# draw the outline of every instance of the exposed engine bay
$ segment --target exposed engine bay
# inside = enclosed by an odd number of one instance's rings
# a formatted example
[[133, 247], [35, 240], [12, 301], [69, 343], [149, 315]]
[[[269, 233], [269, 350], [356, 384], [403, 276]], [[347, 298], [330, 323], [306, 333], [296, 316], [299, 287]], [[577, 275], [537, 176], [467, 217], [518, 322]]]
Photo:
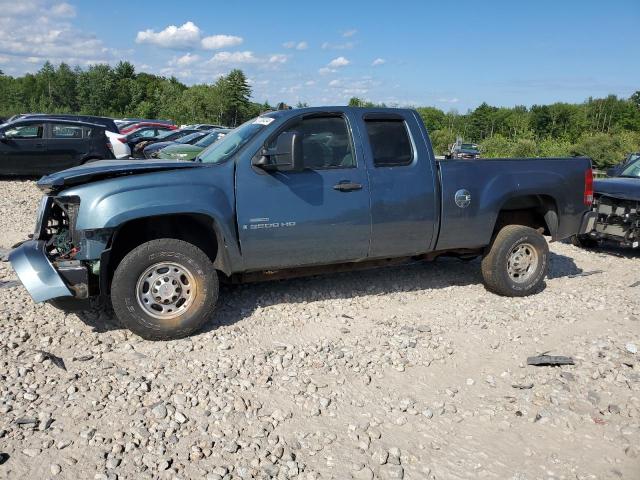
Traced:
[[594, 210], [599, 215], [594, 230], [588, 234], [590, 238], [597, 240], [601, 239], [617, 241], [622, 245], [637, 248], [640, 244], [640, 201], [633, 199], [618, 198], [605, 195], [596, 195], [594, 202]]

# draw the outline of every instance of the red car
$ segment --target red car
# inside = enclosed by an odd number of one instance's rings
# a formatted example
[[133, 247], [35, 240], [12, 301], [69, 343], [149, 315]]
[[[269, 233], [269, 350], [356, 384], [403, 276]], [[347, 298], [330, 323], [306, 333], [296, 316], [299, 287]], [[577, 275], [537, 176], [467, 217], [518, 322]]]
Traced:
[[121, 129], [120, 128], [120, 133], [125, 135], [143, 127], [157, 127], [163, 130], [176, 130], [178, 126], [165, 123], [153, 122], [139, 122], [127, 126]]

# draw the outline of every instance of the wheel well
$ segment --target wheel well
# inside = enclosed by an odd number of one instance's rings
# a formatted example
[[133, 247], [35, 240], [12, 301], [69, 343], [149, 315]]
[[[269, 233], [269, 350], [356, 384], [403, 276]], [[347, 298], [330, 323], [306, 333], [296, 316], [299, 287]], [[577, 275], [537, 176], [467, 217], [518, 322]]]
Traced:
[[527, 226], [536, 229], [543, 229], [543, 233], [550, 236], [555, 239], [558, 229], [558, 220], [557, 205], [555, 201], [552, 197], [545, 195], [524, 195], [511, 198], [504, 203], [499, 211], [494, 228], [493, 237], [505, 226], [511, 224]]
[[218, 258], [218, 249], [219, 239], [213, 220], [206, 215], [194, 214], [173, 214], [141, 218], [129, 221], [119, 227], [113, 235], [110, 247], [108, 267], [107, 285], [101, 286], [108, 289], [116, 267], [126, 254], [138, 246], [148, 241], [163, 238], [171, 238], [186, 241], [198, 247], [205, 253], [218, 269], [224, 271], [226, 270], [223, 260]]

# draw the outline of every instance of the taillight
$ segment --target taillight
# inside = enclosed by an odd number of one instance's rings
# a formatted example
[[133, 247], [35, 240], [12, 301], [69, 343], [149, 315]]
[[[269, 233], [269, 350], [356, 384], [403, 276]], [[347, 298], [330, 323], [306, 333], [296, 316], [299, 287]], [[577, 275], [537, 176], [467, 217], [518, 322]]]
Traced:
[[584, 202], [585, 206], [592, 206], [593, 202], [594, 195], [593, 184], [593, 172], [591, 168], [590, 168], [585, 171], [584, 192]]
[[108, 141], [106, 145], [109, 150], [110, 150], [113, 155], [114, 152], [113, 147], [110, 141]]
[[127, 142], [127, 141], [126, 137], [122, 136], [124, 137], [118, 137], [118, 139], [121, 143], [126, 144]]

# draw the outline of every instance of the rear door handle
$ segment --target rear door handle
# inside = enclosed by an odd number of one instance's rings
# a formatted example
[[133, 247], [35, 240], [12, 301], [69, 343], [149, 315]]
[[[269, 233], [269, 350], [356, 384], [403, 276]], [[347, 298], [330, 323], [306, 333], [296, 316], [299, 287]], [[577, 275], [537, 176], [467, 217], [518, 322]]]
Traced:
[[360, 190], [362, 189], [362, 185], [357, 183], [353, 183], [349, 181], [343, 181], [333, 186], [334, 190], [345, 192]]

